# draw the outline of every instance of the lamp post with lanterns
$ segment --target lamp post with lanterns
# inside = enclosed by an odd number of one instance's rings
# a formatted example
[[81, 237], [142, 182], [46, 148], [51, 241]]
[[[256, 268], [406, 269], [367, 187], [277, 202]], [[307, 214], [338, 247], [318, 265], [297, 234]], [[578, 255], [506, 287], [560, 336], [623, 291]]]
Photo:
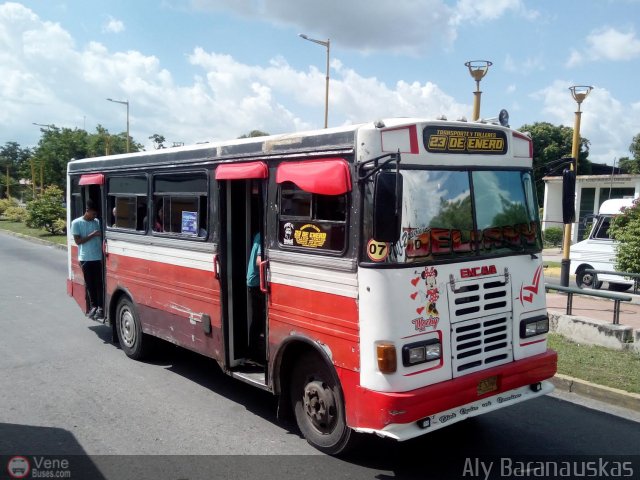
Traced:
[[[580, 151], [580, 145], [581, 105], [593, 88], [592, 86], [579, 85], [570, 87], [569, 89], [573, 98], [576, 102], [578, 107], [575, 116], [572, 145], [572, 156], [574, 160], [569, 167], [570, 170], [575, 170], [577, 176], [579, 155]], [[563, 246], [562, 250], [563, 254], [561, 262], [561, 271], [560, 280], [562, 286], [568, 286], [569, 281], [570, 259], [570, 252], [572, 232], [572, 222], [567, 222], [564, 226], [564, 231]], [[568, 200], [575, 202], [575, 199]]]
[[472, 120], [477, 121], [480, 117], [480, 103], [481, 99], [480, 82], [487, 73], [493, 62], [486, 60], [475, 60], [466, 62], [465, 65], [468, 69], [470, 74], [476, 83], [476, 90], [474, 93], [474, 107]]

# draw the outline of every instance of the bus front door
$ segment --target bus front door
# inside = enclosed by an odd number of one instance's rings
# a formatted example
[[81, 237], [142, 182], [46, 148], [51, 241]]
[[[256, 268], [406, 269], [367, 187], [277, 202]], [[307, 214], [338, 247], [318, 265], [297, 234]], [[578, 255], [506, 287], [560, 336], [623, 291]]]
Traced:
[[227, 361], [227, 365], [231, 368], [247, 365], [265, 365], [265, 329], [266, 325], [265, 298], [255, 280], [256, 273], [259, 280], [259, 269], [257, 263], [264, 245], [264, 187], [262, 179], [242, 179], [219, 182], [221, 227], [220, 248], [223, 315]]

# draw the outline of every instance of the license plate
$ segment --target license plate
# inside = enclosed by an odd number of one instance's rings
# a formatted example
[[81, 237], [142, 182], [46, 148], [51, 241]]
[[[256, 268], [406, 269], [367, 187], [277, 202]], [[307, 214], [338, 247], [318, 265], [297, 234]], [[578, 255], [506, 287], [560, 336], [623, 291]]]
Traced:
[[497, 376], [493, 376], [481, 380], [478, 382], [477, 391], [477, 396], [481, 396], [487, 393], [497, 390]]

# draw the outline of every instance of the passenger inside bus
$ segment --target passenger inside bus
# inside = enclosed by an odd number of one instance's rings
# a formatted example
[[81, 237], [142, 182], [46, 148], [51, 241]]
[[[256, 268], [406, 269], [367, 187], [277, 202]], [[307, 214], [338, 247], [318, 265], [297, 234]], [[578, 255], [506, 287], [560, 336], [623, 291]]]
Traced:
[[163, 220], [163, 208], [162, 203], [159, 203], [156, 209], [156, 213], [153, 228], [154, 231], [158, 232], [162, 232], [164, 231]]

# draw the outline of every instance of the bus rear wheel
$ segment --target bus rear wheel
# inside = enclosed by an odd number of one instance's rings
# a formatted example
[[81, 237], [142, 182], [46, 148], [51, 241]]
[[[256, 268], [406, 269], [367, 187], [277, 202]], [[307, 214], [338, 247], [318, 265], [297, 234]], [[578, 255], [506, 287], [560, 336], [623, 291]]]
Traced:
[[290, 392], [291, 402], [298, 427], [305, 438], [312, 446], [325, 453], [335, 455], [345, 452], [354, 445], [356, 434], [346, 424], [346, 420], [343, 397], [334, 375], [326, 363], [316, 355], [308, 354], [296, 361], [292, 374], [292, 379]]
[[118, 303], [116, 311], [116, 328], [119, 342], [122, 349], [128, 357], [137, 360], [143, 359], [147, 352], [149, 340], [145, 334], [143, 334], [140, 321], [137, 312], [133, 303], [129, 298], [123, 297]]

